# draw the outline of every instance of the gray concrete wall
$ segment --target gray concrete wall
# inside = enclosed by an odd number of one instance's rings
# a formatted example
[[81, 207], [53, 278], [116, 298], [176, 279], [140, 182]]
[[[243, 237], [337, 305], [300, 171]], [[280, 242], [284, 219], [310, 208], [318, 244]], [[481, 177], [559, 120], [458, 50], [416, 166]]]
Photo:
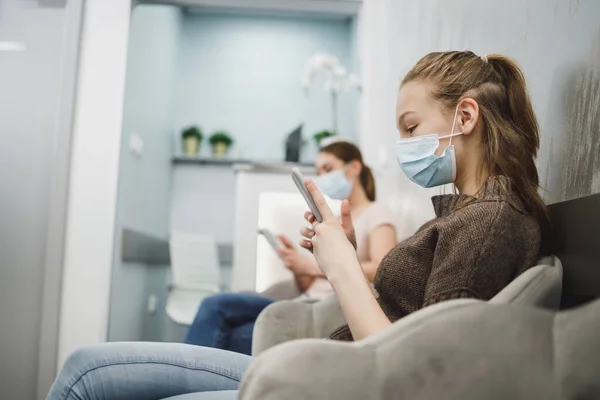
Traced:
[[[546, 201], [552, 203], [580, 197], [600, 192], [600, 0], [452, 0], [366, 0], [363, 18], [362, 68], [366, 81], [365, 98], [371, 123], [364, 124], [361, 139], [370, 160], [380, 164], [387, 173], [382, 175], [382, 185], [394, 187], [404, 180], [393, 161], [393, 144], [397, 138], [393, 113], [393, 108], [400, 78], [421, 56], [433, 51], [470, 49], [478, 54], [500, 53], [513, 57], [520, 63], [527, 77], [532, 99], [542, 130], [542, 145], [538, 163]], [[411, 188], [400, 183], [401, 188]]]

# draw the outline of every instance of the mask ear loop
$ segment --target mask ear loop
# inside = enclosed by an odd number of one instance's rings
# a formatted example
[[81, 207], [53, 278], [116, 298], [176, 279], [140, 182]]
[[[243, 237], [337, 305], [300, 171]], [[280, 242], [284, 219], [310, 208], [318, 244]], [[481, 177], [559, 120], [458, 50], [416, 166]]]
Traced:
[[[456, 106], [455, 112], [452, 126], [450, 135], [449, 136], [449, 146], [453, 145], [452, 144], [452, 139], [454, 135], [455, 127], [458, 115], [458, 113], [459, 105]], [[441, 188], [440, 194], [445, 195], [446, 193], [446, 186], [448, 185], [443, 185]], [[453, 190], [454, 194], [458, 194], [458, 191], [455, 184], [453, 184]]]
[[450, 137], [449, 146], [453, 145], [452, 144], [452, 139], [454, 135], [455, 127], [458, 115], [458, 110], [459, 106], [457, 105], [454, 116], [451, 132]]
[[[451, 132], [449, 144], [450, 147], [452, 144], [452, 139], [454, 135], [455, 128], [457, 120], [458, 114], [459, 105], [457, 105], [454, 116]], [[453, 184], [453, 190], [454, 194], [457, 194], [458, 192], [457, 188], [455, 184]]]

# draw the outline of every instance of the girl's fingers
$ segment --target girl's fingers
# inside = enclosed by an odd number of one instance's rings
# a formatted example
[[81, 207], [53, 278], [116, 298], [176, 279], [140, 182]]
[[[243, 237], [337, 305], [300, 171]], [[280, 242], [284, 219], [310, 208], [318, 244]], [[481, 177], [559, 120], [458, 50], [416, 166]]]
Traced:
[[316, 219], [312, 213], [311, 211], [306, 211], [304, 215], [305, 220], [312, 224]]
[[313, 248], [313, 245], [311, 241], [309, 240], [304, 239], [300, 242], [300, 246], [312, 252]]
[[310, 239], [313, 237], [314, 237], [315, 233], [312, 229], [306, 227], [302, 227], [304, 228], [301, 228], [300, 232], [303, 237]]

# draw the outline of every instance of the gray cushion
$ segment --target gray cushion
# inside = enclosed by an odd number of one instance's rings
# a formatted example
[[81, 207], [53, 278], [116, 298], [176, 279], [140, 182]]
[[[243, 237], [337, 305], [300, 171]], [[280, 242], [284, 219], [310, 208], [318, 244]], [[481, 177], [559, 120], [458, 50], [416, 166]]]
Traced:
[[489, 301], [493, 303], [508, 303], [540, 307], [555, 310], [559, 308], [562, 291], [562, 285], [563, 271], [561, 262], [556, 256], [542, 258], [537, 265], [527, 270], [520, 275]]
[[323, 338], [327, 336], [337, 328], [345, 323], [344, 317], [335, 295], [331, 295], [324, 299], [315, 303], [302, 301], [284, 301], [271, 304], [262, 312], [257, 319], [253, 333], [252, 354], [257, 355], [263, 351], [275, 345], [300, 338]]

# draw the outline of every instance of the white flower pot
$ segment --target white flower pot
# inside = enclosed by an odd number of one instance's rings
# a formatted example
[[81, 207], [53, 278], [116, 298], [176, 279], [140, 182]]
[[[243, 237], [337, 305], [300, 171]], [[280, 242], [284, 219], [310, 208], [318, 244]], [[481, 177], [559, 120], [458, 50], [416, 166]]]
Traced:
[[183, 150], [185, 155], [192, 157], [194, 157], [198, 155], [200, 142], [198, 138], [196, 137], [188, 137], [183, 139]]
[[220, 158], [224, 157], [227, 153], [229, 149], [229, 145], [225, 143], [221, 142], [218, 142], [212, 145], [212, 152], [215, 157]]

